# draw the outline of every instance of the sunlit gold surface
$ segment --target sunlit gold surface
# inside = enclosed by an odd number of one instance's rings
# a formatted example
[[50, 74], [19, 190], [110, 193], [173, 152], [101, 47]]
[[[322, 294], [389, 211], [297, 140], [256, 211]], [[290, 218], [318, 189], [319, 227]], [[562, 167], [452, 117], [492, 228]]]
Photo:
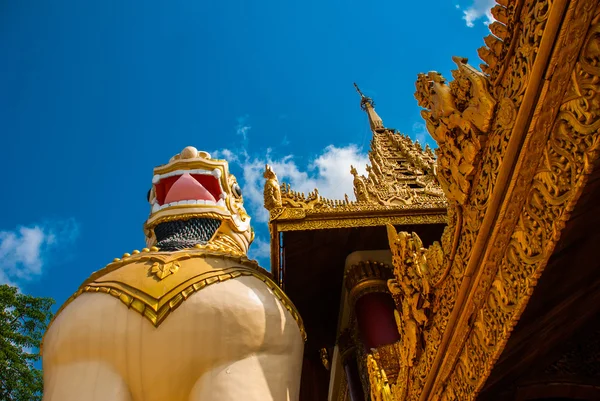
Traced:
[[398, 341], [398, 342], [381, 346], [371, 350], [372, 354], [378, 365], [386, 374], [389, 383], [396, 383], [399, 375], [402, 369], [401, 362], [402, 364], [402, 355], [401, 357], [402, 349], [402, 341]]
[[434, 224], [445, 224], [448, 220], [445, 208], [433, 210], [429, 213], [425, 212], [420, 214], [418, 210], [410, 210], [399, 212], [382, 207], [382, 211], [375, 206], [345, 211], [338, 210], [333, 213], [316, 212], [304, 211], [296, 209], [281, 209], [282, 214], [277, 216], [276, 220], [272, 222], [280, 232], [310, 230], [318, 230], [339, 228], [383, 226], [389, 223], [395, 225]]
[[[406, 281], [413, 286], [428, 276], [430, 307], [420, 325], [416, 313], [427, 303], [408, 294], [427, 298], [423, 284], [414, 293], [397, 286], [398, 319], [404, 347], [413, 363], [406, 377], [392, 386], [393, 400], [473, 400], [484, 384], [529, 299], [591, 172], [600, 152], [600, 51], [600, 11], [596, 1], [523, 1], [511, 3], [503, 1], [492, 10], [497, 21], [490, 26], [492, 33], [479, 53], [487, 64], [483, 66], [484, 75], [469, 67], [464, 59], [454, 58], [459, 68], [453, 72], [454, 80], [448, 84], [437, 72], [419, 75], [416, 95], [431, 134], [438, 142], [438, 176], [449, 201], [449, 224], [440, 243], [423, 250], [415, 234], [391, 232], [395, 278], [390, 283]], [[415, 333], [423, 337], [414, 347], [405, 322], [412, 320], [417, 321]], [[411, 267], [422, 267], [417, 280], [410, 272]], [[371, 383], [381, 383], [377, 371], [372, 370]]]
[[385, 371], [379, 367], [374, 357], [370, 353], [367, 357], [367, 363], [368, 373], [371, 391], [371, 400], [376, 401], [394, 401]]
[[481, 146], [482, 137], [489, 129], [496, 101], [488, 92], [488, 83], [485, 75], [466, 64], [467, 59], [455, 58], [458, 69], [453, 72], [455, 80], [448, 85], [443, 77], [437, 71], [419, 75], [417, 82], [417, 91], [415, 95], [420, 106], [426, 108], [422, 114], [429, 132], [439, 145], [436, 151], [437, 157], [437, 176], [449, 200], [457, 201], [461, 205], [465, 203], [470, 192], [472, 179]]

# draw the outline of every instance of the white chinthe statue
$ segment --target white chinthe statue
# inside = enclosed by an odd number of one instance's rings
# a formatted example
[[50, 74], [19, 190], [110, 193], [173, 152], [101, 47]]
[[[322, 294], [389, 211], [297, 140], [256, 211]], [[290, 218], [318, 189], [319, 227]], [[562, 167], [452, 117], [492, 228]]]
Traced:
[[269, 273], [245, 256], [254, 235], [244, 206], [241, 191], [225, 160], [212, 159], [208, 153], [187, 147], [166, 164], [155, 168], [149, 198], [151, 213], [144, 226], [148, 248], [127, 254], [94, 273], [60, 309], [45, 335], [43, 346], [44, 401], [281, 401], [298, 400], [305, 333], [301, 319], [290, 300], [271, 280]]

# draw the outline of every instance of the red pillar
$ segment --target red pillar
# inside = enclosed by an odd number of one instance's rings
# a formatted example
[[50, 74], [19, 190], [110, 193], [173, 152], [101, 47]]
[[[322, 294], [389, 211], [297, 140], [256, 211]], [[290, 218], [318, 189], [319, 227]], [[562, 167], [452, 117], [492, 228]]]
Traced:
[[395, 343], [400, 340], [400, 336], [394, 316], [395, 304], [393, 299], [389, 293], [383, 292], [375, 292], [364, 295], [355, 301], [355, 310], [358, 327], [361, 338], [367, 352], [374, 348]]

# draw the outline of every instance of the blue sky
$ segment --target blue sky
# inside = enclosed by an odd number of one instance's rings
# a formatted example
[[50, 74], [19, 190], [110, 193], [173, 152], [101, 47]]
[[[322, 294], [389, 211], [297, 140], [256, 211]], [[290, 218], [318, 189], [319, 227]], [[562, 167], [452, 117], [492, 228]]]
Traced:
[[356, 81], [367, 95], [373, 97], [384, 123], [429, 144], [413, 95], [416, 73], [437, 70], [449, 78], [453, 55], [468, 57], [472, 65], [479, 66], [476, 49], [483, 45], [483, 37], [488, 34], [486, 12], [494, 0], [403, 2], [395, 0], [363, 2], [334, 0], [326, 1], [103, 1], [89, 2], [56, 0], [31, 2], [3, 2], [0, 9], [0, 127], [1, 131], [0, 166], [4, 172], [0, 202], [0, 281], [18, 285], [24, 292], [55, 298], [59, 306], [93, 272], [124, 253], [144, 247], [142, 225], [149, 212], [145, 194], [151, 185], [152, 169], [188, 145], [229, 157], [232, 171], [241, 182], [258, 237], [250, 253], [268, 267], [265, 214], [262, 208], [262, 170], [266, 161], [274, 165], [277, 174], [297, 189], [308, 191], [317, 185], [324, 196], [337, 197], [352, 193], [350, 162], [364, 167], [370, 139], [369, 127], [352, 84]]

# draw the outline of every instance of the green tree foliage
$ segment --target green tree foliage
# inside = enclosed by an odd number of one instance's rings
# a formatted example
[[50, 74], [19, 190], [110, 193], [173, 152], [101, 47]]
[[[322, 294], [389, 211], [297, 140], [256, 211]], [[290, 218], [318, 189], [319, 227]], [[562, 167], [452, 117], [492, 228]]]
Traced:
[[0, 285], [0, 400], [13, 401], [33, 401], [40, 400], [43, 388], [42, 371], [34, 367], [34, 363], [40, 359], [39, 349], [42, 337], [52, 316], [51, 307], [54, 303], [53, 299], [45, 298], [39, 298], [19, 293], [17, 288], [7, 285]]

